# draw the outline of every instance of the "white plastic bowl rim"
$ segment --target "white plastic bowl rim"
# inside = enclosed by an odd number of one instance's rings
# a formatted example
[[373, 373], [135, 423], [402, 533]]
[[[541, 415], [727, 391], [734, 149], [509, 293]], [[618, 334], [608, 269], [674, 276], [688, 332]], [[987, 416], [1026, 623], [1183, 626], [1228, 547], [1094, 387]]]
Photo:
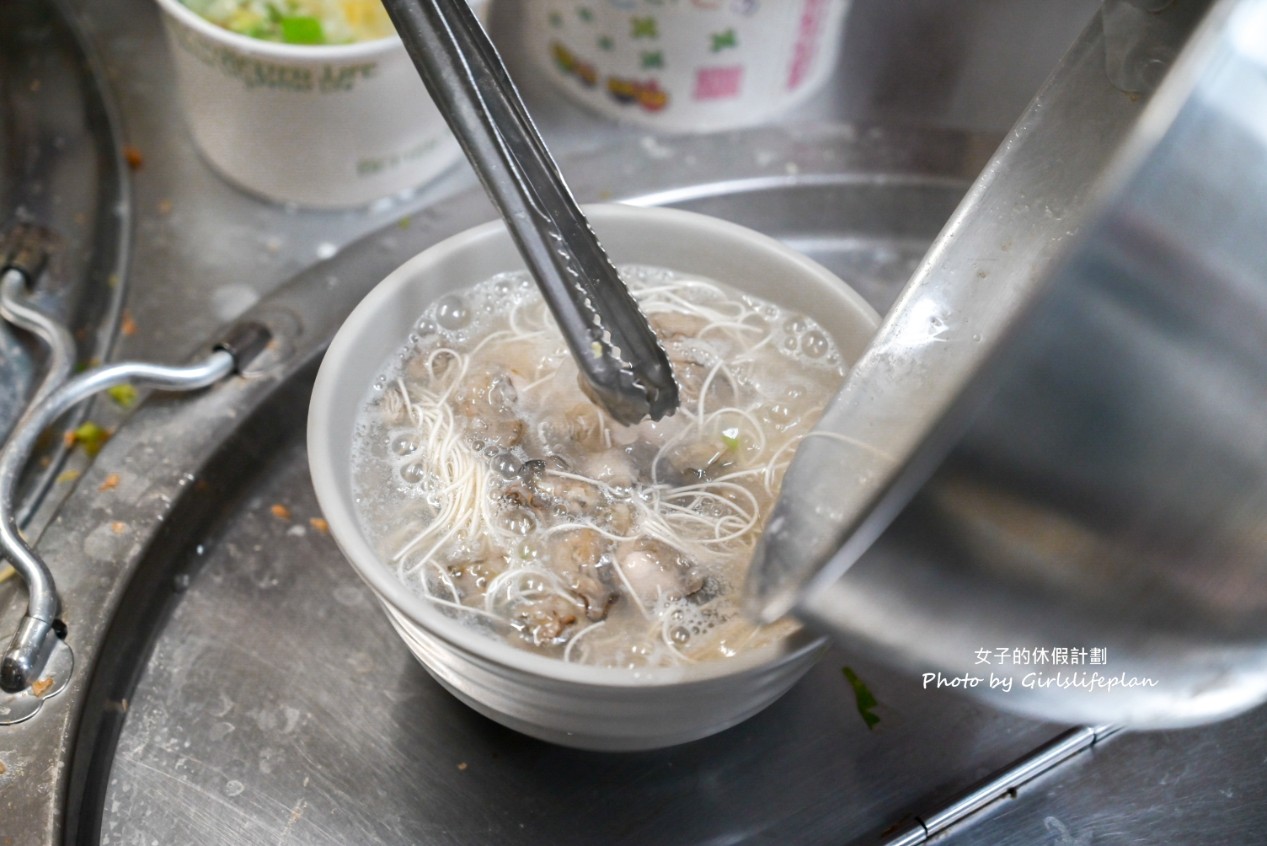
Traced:
[[[498, 220], [455, 235], [427, 249], [393, 271], [366, 296], [343, 323], [329, 347], [314, 386], [308, 430], [311, 473], [317, 497], [334, 539], [350, 562], [379, 597], [399, 610], [405, 617], [459, 651], [473, 653], [486, 660], [543, 677], [581, 685], [642, 688], [707, 681], [785, 663], [820, 647], [824, 639], [801, 628], [778, 642], [744, 652], [732, 658], [705, 661], [677, 667], [612, 668], [578, 664], [520, 649], [459, 621], [403, 583], [389, 565], [382, 561], [363, 535], [349, 492], [342, 490], [335, 470], [336, 462], [349, 462], [350, 444], [335, 445], [324, 410], [348, 401], [348, 392], [339, 390], [341, 371], [357, 358], [356, 347], [371, 329], [372, 317], [399, 299], [402, 291], [421, 282], [428, 268], [452, 254], [478, 249], [480, 244], [508, 238], [504, 225]], [[669, 222], [684, 237], [716, 243], [716, 249], [758, 250], [775, 254], [798, 277], [815, 277], [846, 302], [861, 323], [869, 323], [872, 332], [879, 319], [865, 300], [824, 267], [767, 236], [726, 221], [683, 210], [618, 205], [586, 206], [586, 213], [600, 230], [653, 217]], [[362, 385], [367, 386], [385, 363], [383, 359]], [[357, 407], [365, 395], [358, 384]]]
[[333, 45], [295, 45], [259, 39], [231, 31], [209, 21], [186, 6], [179, 0], [155, 0], [163, 9], [182, 24], [211, 39], [228, 43], [242, 52], [260, 57], [299, 63], [326, 62], [347, 62], [368, 59], [402, 48], [400, 37], [395, 34], [373, 40]]

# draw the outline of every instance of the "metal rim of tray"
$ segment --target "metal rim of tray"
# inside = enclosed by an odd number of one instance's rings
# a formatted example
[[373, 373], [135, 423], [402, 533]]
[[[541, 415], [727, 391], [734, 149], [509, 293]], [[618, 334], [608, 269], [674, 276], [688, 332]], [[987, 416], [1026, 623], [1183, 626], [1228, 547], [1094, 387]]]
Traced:
[[[320, 356], [345, 315], [371, 287], [406, 257], [449, 235], [493, 217], [484, 195], [471, 191], [387, 228], [393, 245], [388, 251], [376, 232], [304, 272], [237, 321], [262, 323], [274, 333], [274, 343], [241, 376], [193, 397], [153, 396], [116, 434], [61, 507], [38, 547], [57, 577], [78, 669], [65, 691], [28, 722], [1, 729], [5, 747], [21, 749], [24, 761], [11, 761], [0, 810], [7, 818], [27, 820], [33, 843], [95, 842], [110, 764], [130, 692], [144, 668], [149, 649], [174, 601], [170, 577], [164, 565], [198, 537], [243, 480], [224, 468], [242, 466], [241, 454], [263, 456], [296, 432], [275, 424], [275, 410], [289, 403], [304, 403]], [[788, 190], [803, 186], [861, 182], [880, 186], [914, 182], [967, 188], [998, 140], [952, 132], [913, 132], [843, 125], [745, 131], [710, 137], [640, 138], [566, 163], [573, 190], [582, 201], [623, 201], [646, 205], [693, 205], [707, 210], [710, 198], [740, 191]], [[124, 464], [150, 482], [140, 497], [113, 510], [102, 509], [98, 492], [111, 466]], [[130, 526], [130, 542], [117, 560], [93, 560], [81, 542], [87, 531], [119, 521]], [[345, 276], [349, 267], [357, 267], [356, 279]]]

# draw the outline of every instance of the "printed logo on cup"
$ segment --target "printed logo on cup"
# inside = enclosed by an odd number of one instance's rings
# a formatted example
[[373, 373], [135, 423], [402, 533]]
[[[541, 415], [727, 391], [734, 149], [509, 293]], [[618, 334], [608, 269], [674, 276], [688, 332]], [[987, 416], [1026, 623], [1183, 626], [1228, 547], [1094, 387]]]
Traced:
[[264, 88], [294, 91], [316, 91], [322, 93], [353, 90], [357, 84], [374, 77], [378, 72], [378, 62], [364, 62], [347, 65], [325, 64], [317, 67], [303, 66], [273, 62], [247, 55], [232, 47], [216, 43], [187, 28], [173, 28], [171, 37], [174, 44], [206, 66], [229, 78], [239, 80], [247, 89]]

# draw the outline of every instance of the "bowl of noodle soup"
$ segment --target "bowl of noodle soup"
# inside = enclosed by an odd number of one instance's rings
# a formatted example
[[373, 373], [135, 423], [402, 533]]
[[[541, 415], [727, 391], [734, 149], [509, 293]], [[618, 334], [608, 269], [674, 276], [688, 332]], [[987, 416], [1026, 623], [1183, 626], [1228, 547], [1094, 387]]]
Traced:
[[590, 221], [667, 350], [682, 389], [683, 405], [672, 417], [623, 428], [587, 402], [576, 384], [576, 371], [503, 225], [495, 222], [449, 238], [406, 262], [369, 293], [339, 329], [320, 367], [309, 411], [307, 452], [318, 501], [343, 554], [379, 599], [395, 631], [434, 678], [467, 705], [505, 726], [554, 743], [597, 750], [646, 750], [694, 740], [733, 726], [771, 704], [811, 667], [823, 648], [822, 639], [789, 623], [757, 628], [739, 609], [743, 575], [787, 462], [875, 331], [879, 318], [860, 296], [826, 269], [768, 237], [724, 221], [680, 210], [603, 205], [586, 207]]

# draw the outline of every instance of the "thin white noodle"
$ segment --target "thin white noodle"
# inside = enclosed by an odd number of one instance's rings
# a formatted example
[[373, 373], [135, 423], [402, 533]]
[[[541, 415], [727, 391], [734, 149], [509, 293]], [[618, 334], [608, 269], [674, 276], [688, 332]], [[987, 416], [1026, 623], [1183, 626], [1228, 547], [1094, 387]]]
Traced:
[[893, 464], [897, 463], [896, 458], [880, 449], [873, 444], [837, 433], [817, 430], [812, 430], [802, 437], [807, 438], [816, 438], [834, 441], [847, 445], [857, 447], [873, 454]]
[[628, 579], [619, 560], [613, 557], [612, 562], [613, 569], [617, 574], [628, 593], [628, 595], [645, 618], [650, 621], [652, 617], [646, 607]]
[[606, 620], [600, 620], [587, 626], [572, 636], [568, 641], [563, 654], [563, 661], [572, 662], [571, 654], [577, 642], [587, 633], [601, 627], [605, 624]]
[[[453, 601], [460, 604], [461, 600], [460, 594], [447, 569], [442, 566], [439, 562], [432, 562], [439, 578], [451, 594]], [[431, 594], [432, 598], [438, 598], [433, 594]]]

